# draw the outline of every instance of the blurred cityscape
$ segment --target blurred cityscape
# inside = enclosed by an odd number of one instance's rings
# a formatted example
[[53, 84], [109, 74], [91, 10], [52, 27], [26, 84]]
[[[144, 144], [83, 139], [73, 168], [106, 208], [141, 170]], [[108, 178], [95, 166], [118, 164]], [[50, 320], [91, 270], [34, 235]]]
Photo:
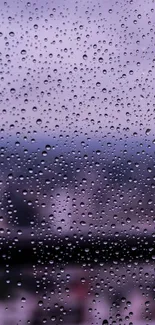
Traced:
[[[1, 146], [1, 214], [0, 218], [1, 248], [3, 242], [7, 246], [5, 254], [1, 253], [5, 263], [1, 265], [0, 283], [0, 324], [5, 325], [30, 324], [34, 325], [47, 324], [85, 325], [112, 324], [133, 324], [138, 325], [155, 324], [155, 268], [153, 262], [147, 261], [148, 255], [145, 251], [146, 242], [144, 242], [144, 262], [140, 261], [138, 256], [132, 261], [132, 254], [137, 249], [136, 245], [132, 247], [128, 261], [129, 252], [127, 248], [123, 256], [128, 260], [118, 259], [120, 235], [138, 239], [140, 235], [154, 237], [154, 181], [150, 174], [154, 175], [155, 167], [152, 157], [152, 149], [148, 146], [128, 142], [123, 144], [116, 156], [109, 145], [106, 150], [84, 146], [86, 147], [77, 146], [75, 151], [69, 146], [65, 148], [65, 152], [52, 152], [52, 144], [47, 144], [43, 150], [33, 152], [30, 145], [22, 154], [21, 146], [14, 147], [12, 152]], [[85, 248], [90, 263], [78, 262], [78, 257], [81, 253], [80, 242], [77, 241], [78, 255], [73, 258], [71, 262], [56, 262], [52, 256], [46, 265], [46, 253], [44, 253], [45, 261], [41, 259], [47, 243], [54, 245], [54, 239], [73, 239], [78, 238], [88, 240], [89, 248]], [[110, 235], [110, 244], [115, 237], [115, 247], [113, 262], [103, 261], [101, 255], [98, 261], [97, 256], [100, 252], [95, 250], [95, 260], [88, 253], [93, 250], [95, 240], [101, 244]], [[15, 250], [15, 254], [19, 253], [16, 244], [20, 244], [24, 239], [25, 255], [25, 266], [19, 257], [18, 265], [10, 264], [13, 257], [12, 246]], [[36, 250], [35, 239], [40, 245], [40, 253], [37, 258], [37, 263], [26, 264], [31, 258], [27, 247], [31, 243]], [[107, 254], [112, 254], [110, 245]], [[153, 250], [149, 245], [149, 253]], [[59, 246], [54, 248], [59, 251]], [[38, 147], [42, 147], [41, 142]], [[125, 245], [124, 240], [121, 245]]]
[[140, 233], [151, 234], [155, 231], [152, 226], [155, 222], [154, 213], [155, 164], [153, 158], [154, 150], [151, 141], [147, 143], [132, 142], [128, 141], [122, 141], [121, 147], [117, 148], [117, 142], [112, 144], [108, 142], [99, 145], [97, 141], [88, 145], [83, 141], [79, 144], [72, 145], [64, 142], [62, 148], [55, 150], [55, 147], [48, 143], [43, 147], [42, 143], [37, 142], [38, 151], [32, 149], [30, 144], [26, 147], [20, 142], [12, 149], [7, 149], [7, 147], [1, 147], [1, 160], [0, 164], [1, 172], [1, 215], [0, 219], [1, 229], [1, 234], [13, 234], [18, 231], [23, 234], [30, 234], [30, 229], [34, 231], [34, 236], [38, 236], [42, 234], [50, 236], [71, 236], [75, 235], [92, 236], [117, 233], [121, 234]]
[[19, 269], [20, 270], [13, 269], [9, 273], [9, 268], [6, 264], [6, 270], [1, 273], [1, 280], [0, 310], [1, 324], [13, 325], [22, 324], [64, 324], [69, 325], [78, 324], [82, 325], [91, 324], [155, 324], [155, 318], [154, 306], [155, 302], [155, 289], [154, 266], [149, 267], [144, 264], [138, 264], [116, 265], [112, 264], [108, 266], [104, 265], [96, 267], [88, 267], [70, 266], [66, 267], [47, 266]]

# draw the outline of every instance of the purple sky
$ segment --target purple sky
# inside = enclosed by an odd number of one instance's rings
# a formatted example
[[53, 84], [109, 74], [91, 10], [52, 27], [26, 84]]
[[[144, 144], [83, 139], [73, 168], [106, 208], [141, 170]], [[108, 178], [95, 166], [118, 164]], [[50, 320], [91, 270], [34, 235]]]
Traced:
[[39, 135], [45, 132], [49, 134], [72, 134], [76, 129], [79, 134], [86, 133], [92, 135], [98, 132], [99, 136], [108, 132], [112, 134], [131, 135], [136, 132], [138, 137], [146, 137], [146, 130], [151, 128], [150, 135], [154, 137], [154, 61], [154, 25], [155, 19], [154, 10], [154, 1], [95, 1], [80, 1], [57, 0], [48, 2], [38, 1], [28, 3], [20, 1], [9, 1], [1, 4], [0, 49], [0, 70], [1, 86], [0, 95], [1, 125], [9, 135], [20, 131], [22, 136], [27, 134], [27, 132], [36, 130]]

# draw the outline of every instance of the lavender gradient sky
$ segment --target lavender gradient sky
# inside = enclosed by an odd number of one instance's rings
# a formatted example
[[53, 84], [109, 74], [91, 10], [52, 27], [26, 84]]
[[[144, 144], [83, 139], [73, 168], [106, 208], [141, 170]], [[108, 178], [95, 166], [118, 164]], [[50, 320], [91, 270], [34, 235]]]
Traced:
[[[41, 1], [29, 2], [15, 1], [1, 2], [0, 45], [0, 69], [1, 87], [0, 94], [1, 126], [9, 136], [19, 131], [23, 137], [29, 130], [32, 134], [35, 129], [40, 136], [46, 132], [50, 134], [72, 134], [76, 130], [79, 134], [95, 134], [97, 130], [99, 136], [109, 132], [113, 134], [132, 135], [135, 131], [138, 137], [146, 137], [146, 130], [151, 129], [149, 135], [154, 136], [154, 64], [155, 28], [154, 1], [84, 1], [55, 0], [46, 2]], [[106, 92], [101, 91], [106, 87]], [[38, 110], [33, 109], [34, 105]]]

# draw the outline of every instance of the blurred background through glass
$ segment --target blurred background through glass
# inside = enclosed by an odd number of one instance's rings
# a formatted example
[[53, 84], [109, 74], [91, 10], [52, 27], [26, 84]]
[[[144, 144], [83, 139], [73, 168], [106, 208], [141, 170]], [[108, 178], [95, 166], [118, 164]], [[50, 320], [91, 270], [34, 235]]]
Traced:
[[91, 325], [125, 324], [132, 325], [155, 324], [155, 263], [154, 232], [155, 146], [154, 121], [155, 100], [154, 91], [154, 24], [154, 0], [131, 1], [79, 1], [61, 0], [26, 2], [10, 0], [0, 3], [0, 79], [1, 83], [0, 98], [1, 117], [0, 132], [0, 303], [0, 325], [38, 325], [42, 324]]

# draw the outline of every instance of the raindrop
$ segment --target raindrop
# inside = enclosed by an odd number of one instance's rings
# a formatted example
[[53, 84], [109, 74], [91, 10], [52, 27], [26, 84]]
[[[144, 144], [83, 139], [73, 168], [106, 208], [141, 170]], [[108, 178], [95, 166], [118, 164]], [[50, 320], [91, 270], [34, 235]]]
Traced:
[[86, 54], [84, 54], [83, 57], [84, 60], [88, 60], [86, 59], [88, 58]]
[[151, 131], [152, 130], [148, 128], [147, 130], [146, 128], [145, 134], [148, 135], [149, 135]]
[[108, 320], [106, 319], [104, 319], [102, 323], [102, 325], [108, 325]]
[[21, 50], [21, 54], [24, 55], [26, 55], [27, 51], [26, 53], [26, 50], [22, 49], [24, 50]]
[[37, 119], [36, 122], [37, 125], [41, 125], [42, 124], [42, 120], [41, 119]]

